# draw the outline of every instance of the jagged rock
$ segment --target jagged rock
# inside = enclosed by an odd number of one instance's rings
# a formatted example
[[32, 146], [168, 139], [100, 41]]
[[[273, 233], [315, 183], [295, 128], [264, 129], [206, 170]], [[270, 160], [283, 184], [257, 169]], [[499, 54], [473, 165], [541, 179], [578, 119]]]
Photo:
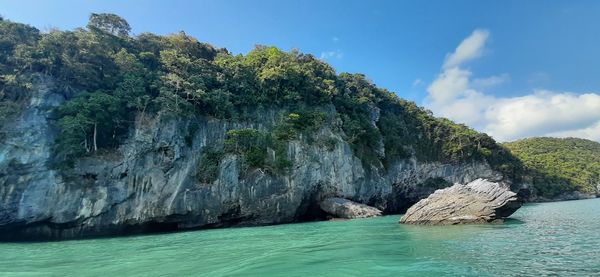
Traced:
[[[285, 110], [258, 111], [254, 121], [243, 123], [201, 117], [190, 119], [158, 115], [137, 120], [130, 130], [130, 135], [118, 148], [106, 153], [78, 159], [73, 169], [52, 168], [52, 151], [58, 131], [52, 111], [65, 100], [59, 90], [55, 89], [52, 79], [44, 78], [35, 84], [30, 102], [16, 119], [0, 127], [0, 133], [7, 134], [0, 145], [0, 240], [13, 239], [62, 239], [141, 232], [239, 225], [259, 225], [295, 222], [307, 217], [326, 195], [334, 195], [365, 203], [369, 202], [391, 213], [397, 212], [431, 193], [426, 181], [439, 178], [452, 183], [463, 183], [482, 177], [493, 179], [501, 175], [484, 162], [460, 163], [423, 162], [415, 157], [392, 162], [386, 170], [380, 170], [373, 166], [367, 169], [340, 133], [325, 125], [313, 140], [318, 141], [334, 138], [337, 142], [333, 148], [298, 140], [289, 142], [285, 153], [294, 166], [285, 175], [264, 171], [243, 169], [239, 155], [224, 155], [218, 165], [217, 178], [210, 184], [199, 182], [196, 173], [202, 162], [201, 154], [206, 148], [222, 146], [228, 130], [239, 128], [267, 129]], [[335, 119], [333, 107], [321, 107]]]
[[517, 209], [521, 207], [521, 202], [517, 199], [517, 194], [509, 190], [504, 184], [493, 182], [483, 179], [478, 179], [465, 185], [457, 184], [447, 188], [438, 190], [427, 198], [420, 201], [411, 207], [401, 219], [399, 223], [413, 224], [436, 225], [441, 225], [494, 222], [499, 221], [513, 214]]
[[379, 216], [382, 214], [381, 210], [364, 204], [357, 203], [347, 199], [341, 198], [327, 198], [320, 203], [320, 208], [327, 213], [337, 218], [353, 219], [354, 218], [363, 218]]

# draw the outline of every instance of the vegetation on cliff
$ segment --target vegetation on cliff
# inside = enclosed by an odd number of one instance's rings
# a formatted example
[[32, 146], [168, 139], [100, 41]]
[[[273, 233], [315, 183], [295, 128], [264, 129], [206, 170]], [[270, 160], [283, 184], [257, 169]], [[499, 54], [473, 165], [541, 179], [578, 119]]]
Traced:
[[522, 160], [526, 168], [528, 174], [532, 179], [533, 184], [541, 196], [554, 197], [562, 193], [572, 191], [579, 191], [590, 194], [596, 193], [596, 187], [600, 182], [600, 143], [588, 140], [575, 138], [530, 138], [504, 144], [515, 155]]
[[[92, 14], [87, 27], [68, 31], [54, 30], [44, 33], [30, 26], [4, 20], [0, 20], [0, 113], [4, 119], [18, 111], [34, 81], [35, 76], [50, 75], [67, 100], [56, 112], [61, 132], [56, 149], [56, 159], [67, 161], [104, 149], [116, 148], [123, 141], [135, 120], [159, 113], [182, 117], [206, 116], [237, 122], [252, 121], [258, 110], [288, 111], [271, 130], [248, 130], [230, 131], [223, 151], [243, 156], [246, 166], [284, 170], [291, 165], [285, 157], [285, 143], [303, 137], [307, 140], [327, 123], [348, 142], [357, 156], [367, 163], [376, 166], [386, 166], [394, 161], [415, 156], [424, 161], [454, 162], [487, 161], [496, 169], [512, 176], [518, 176], [520, 164], [510, 153], [488, 136], [445, 119], [437, 118], [414, 103], [400, 99], [396, 94], [376, 86], [362, 74], [336, 73], [331, 66], [309, 54], [304, 54], [294, 50], [286, 52], [273, 47], [259, 46], [246, 55], [232, 55], [226, 50], [202, 43], [182, 32], [164, 36], [147, 33], [131, 36], [129, 23], [113, 14]], [[215, 177], [215, 167], [199, 169], [199, 179], [209, 181]], [[218, 163], [214, 154], [222, 150], [214, 149], [203, 158]], [[270, 162], [267, 153], [270, 149], [279, 154]], [[328, 141], [322, 145], [335, 145], [335, 141]]]

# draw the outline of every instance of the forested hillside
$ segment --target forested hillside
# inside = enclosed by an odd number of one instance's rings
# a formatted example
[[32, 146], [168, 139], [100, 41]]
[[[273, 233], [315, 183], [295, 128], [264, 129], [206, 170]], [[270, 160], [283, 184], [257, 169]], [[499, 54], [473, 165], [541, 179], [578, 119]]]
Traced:
[[5, 121], [18, 114], [20, 105], [25, 104], [34, 79], [45, 76], [50, 77], [67, 100], [55, 113], [61, 131], [54, 150], [58, 166], [69, 166], [74, 159], [119, 146], [126, 137], [136, 117], [151, 117], [158, 113], [184, 117], [201, 115], [236, 122], [251, 120], [257, 110], [282, 109], [289, 111], [272, 130], [264, 132], [252, 129], [229, 131], [227, 147], [210, 152], [229, 151], [244, 156], [248, 167], [286, 168], [290, 163], [282, 159], [274, 164], [266, 164], [267, 149], [275, 149], [302, 134], [309, 135], [318, 130], [325, 120], [324, 107], [333, 107], [341, 122], [339, 128], [357, 156], [367, 163], [385, 165], [390, 161], [414, 157], [427, 161], [458, 162], [484, 160], [507, 175], [516, 176], [520, 168], [518, 162], [489, 136], [445, 119], [433, 117], [430, 112], [399, 98], [396, 94], [377, 87], [362, 74], [336, 73], [331, 66], [309, 54], [304, 54], [294, 50], [286, 52], [273, 47], [259, 46], [246, 55], [232, 55], [225, 49], [219, 49], [199, 41], [183, 32], [163, 36], [147, 33], [131, 36], [130, 26], [124, 19], [112, 14], [92, 14], [87, 27], [68, 31], [56, 30], [42, 32], [30, 26], [5, 20], [0, 20], [0, 118]]
[[600, 143], [588, 140], [575, 138], [530, 138], [504, 144], [521, 160], [522, 160], [533, 180], [534, 185], [541, 195], [552, 197], [568, 191], [579, 191], [590, 194], [596, 193], [597, 186], [600, 185]]
[[[183, 32], [167, 35], [145, 33], [134, 35], [125, 19], [112, 14], [92, 14], [85, 28], [44, 32], [27, 25], [0, 19], [0, 199], [0, 235], [11, 237], [66, 238], [154, 231], [272, 224], [305, 221], [325, 218], [320, 205], [324, 199], [335, 197], [369, 205], [389, 214], [401, 213], [437, 189], [482, 178], [507, 183], [527, 201], [588, 197], [597, 179], [597, 149], [579, 141], [573, 146], [534, 145], [521, 151], [513, 144], [508, 144], [514, 153], [485, 134], [443, 118], [434, 117], [431, 112], [399, 97], [397, 93], [378, 87], [362, 74], [338, 73], [324, 61], [296, 50], [283, 51], [275, 47], [258, 46], [248, 53], [236, 55], [197, 40]], [[553, 154], [538, 156], [538, 148]]]

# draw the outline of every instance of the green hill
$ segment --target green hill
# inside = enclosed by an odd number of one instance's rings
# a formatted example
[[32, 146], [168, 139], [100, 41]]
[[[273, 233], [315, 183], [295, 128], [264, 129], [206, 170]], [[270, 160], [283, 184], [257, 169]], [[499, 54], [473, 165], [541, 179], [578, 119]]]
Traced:
[[[538, 195], [551, 198], [566, 192], [579, 191], [594, 194], [600, 170], [600, 143], [578, 139], [535, 138], [505, 144], [510, 150], [498, 144], [489, 136], [443, 118], [435, 118], [431, 112], [400, 98], [394, 93], [378, 87], [361, 74], [338, 73], [329, 65], [311, 55], [294, 50], [287, 52], [274, 47], [259, 46], [245, 55], [235, 55], [202, 42], [182, 32], [168, 35], [146, 33], [130, 36], [130, 26], [124, 19], [112, 14], [92, 14], [86, 27], [68, 31], [56, 30], [41, 32], [33, 27], [0, 18], [0, 127], [15, 117], [27, 102], [36, 79], [49, 78], [56, 84], [53, 89], [60, 91], [66, 100], [57, 110], [55, 117], [60, 134], [53, 151], [56, 168], [68, 168], [79, 158], [117, 148], [128, 136], [137, 116], [150, 117], [160, 114], [187, 118], [200, 116], [220, 119], [235, 123], [254, 122], [266, 111], [284, 111], [267, 130], [244, 129], [230, 131], [224, 148], [208, 150], [205, 159], [210, 162], [227, 151], [243, 156], [247, 166], [281, 172], [292, 165], [285, 159], [269, 160], [268, 151], [281, 152], [289, 141], [303, 138], [307, 143], [331, 144], [335, 141], [312, 141], [311, 137], [326, 124], [349, 143], [355, 155], [371, 168], [383, 169], [392, 162], [408, 158], [445, 163], [460, 163], [486, 160], [493, 168], [518, 181], [523, 177], [523, 164], [527, 167], [526, 176], [531, 178]], [[208, 161], [199, 178], [208, 180], [214, 177], [214, 165]], [[190, 125], [190, 136], [196, 130]]]
[[[225, 49], [218, 49], [208, 44], [200, 42], [182, 32], [164, 36], [146, 33], [131, 37], [129, 24], [123, 19], [113, 14], [92, 14], [87, 27], [68, 31], [55, 30], [45, 33], [27, 25], [0, 19], [0, 113], [5, 121], [15, 114], [28, 97], [28, 90], [36, 76], [50, 76], [67, 100], [57, 112], [60, 134], [55, 153], [59, 163], [68, 164], [71, 160], [105, 149], [115, 148], [126, 138], [136, 115], [169, 114], [176, 116], [207, 116], [236, 122], [251, 121], [256, 111], [277, 109], [290, 111], [274, 128], [258, 134], [249, 130], [251, 137], [230, 133], [231, 140], [246, 140], [247, 151], [242, 154], [256, 167], [274, 167], [265, 163], [266, 151], [304, 134], [315, 133], [328, 117], [338, 118], [341, 124], [337, 127], [358, 156], [366, 163], [383, 166], [394, 160], [416, 157], [424, 161], [461, 162], [486, 159], [494, 168], [514, 176], [513, 157], [489, 136], [445, 119], [433, 117], [431, 113], [408, 101], [402, 100], [393, 93], [376, 86], [362, 74], [336, 73], [331, 66], [311, 55], [294, 51], [286, 52], [273, 47], [259, 46], [246, 55], [232, 55]], [[328, 107], [334, 107], [335, 114], [324, 114]], [[279, 165], [286, 165], [286, 161], [280, 161]]]
[[596, 187], [600, 182], [600, 143], [588, 140], [575, 138], [531, 138], [503, 144], [515, 155], [522, 160], [528, 171], [533, 183], [540, 195], [550, 197], [556, 196], [562, 192], [569, 191], [578, 191], [590, 194], [596, 193]]

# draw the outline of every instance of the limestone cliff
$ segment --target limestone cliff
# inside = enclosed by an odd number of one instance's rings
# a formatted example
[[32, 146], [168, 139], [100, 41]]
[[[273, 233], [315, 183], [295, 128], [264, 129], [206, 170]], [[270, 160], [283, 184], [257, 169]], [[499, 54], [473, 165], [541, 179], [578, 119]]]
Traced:
[[[6, 137], [0, 146], [0, 238], [5, 239], [56, 239], [139, 232], [229, 226], [275, 224], [319, 218], [318, 202], [326, 197], [341, 197], [373, 206], [387, 213], [403, 212], [411, 205], [433, 192], [436, 188], [454, 183], [466, 183], [481, 177], [496, 181], [504, 177], [482, 162], [450, 164], [418, 161], [415, 157], [397, 161], [387, 166], [367, 165], [354, 155], [352, 149], [337, 132], [326, 126], [318, 132], [317, 137], [334, 139], [337, 143], [332, 147], [306, 142], [301, 138], [287, 144], [287, 157], [293, 165], [286, 174], [278, 174], [258, 169], [243, 170], [240, 164], [240, 158], [235, 155], [223, 155], [216, 180], [208, 184], [201, 183], [195, 178], [204, 146], [222, 146], [226, 131], [242, 127], [265, 128], [275, 112], [266, 112], [259, 122], [235, 123], [208, 118], [175, 118], [160, 116], [138, 120], [125, 143], [114, 151], [79, 159], [73, 168], [61, 170], [52, 165], [52, 149], [57, 130], [51, 111], [64, 101], [63, 96], [53, 91], [51, 79], [37, 83], [29, 103], [17, 119], [2, 127]], [[193, 123], [198, 129], [189, 138], [188, 126]]]

